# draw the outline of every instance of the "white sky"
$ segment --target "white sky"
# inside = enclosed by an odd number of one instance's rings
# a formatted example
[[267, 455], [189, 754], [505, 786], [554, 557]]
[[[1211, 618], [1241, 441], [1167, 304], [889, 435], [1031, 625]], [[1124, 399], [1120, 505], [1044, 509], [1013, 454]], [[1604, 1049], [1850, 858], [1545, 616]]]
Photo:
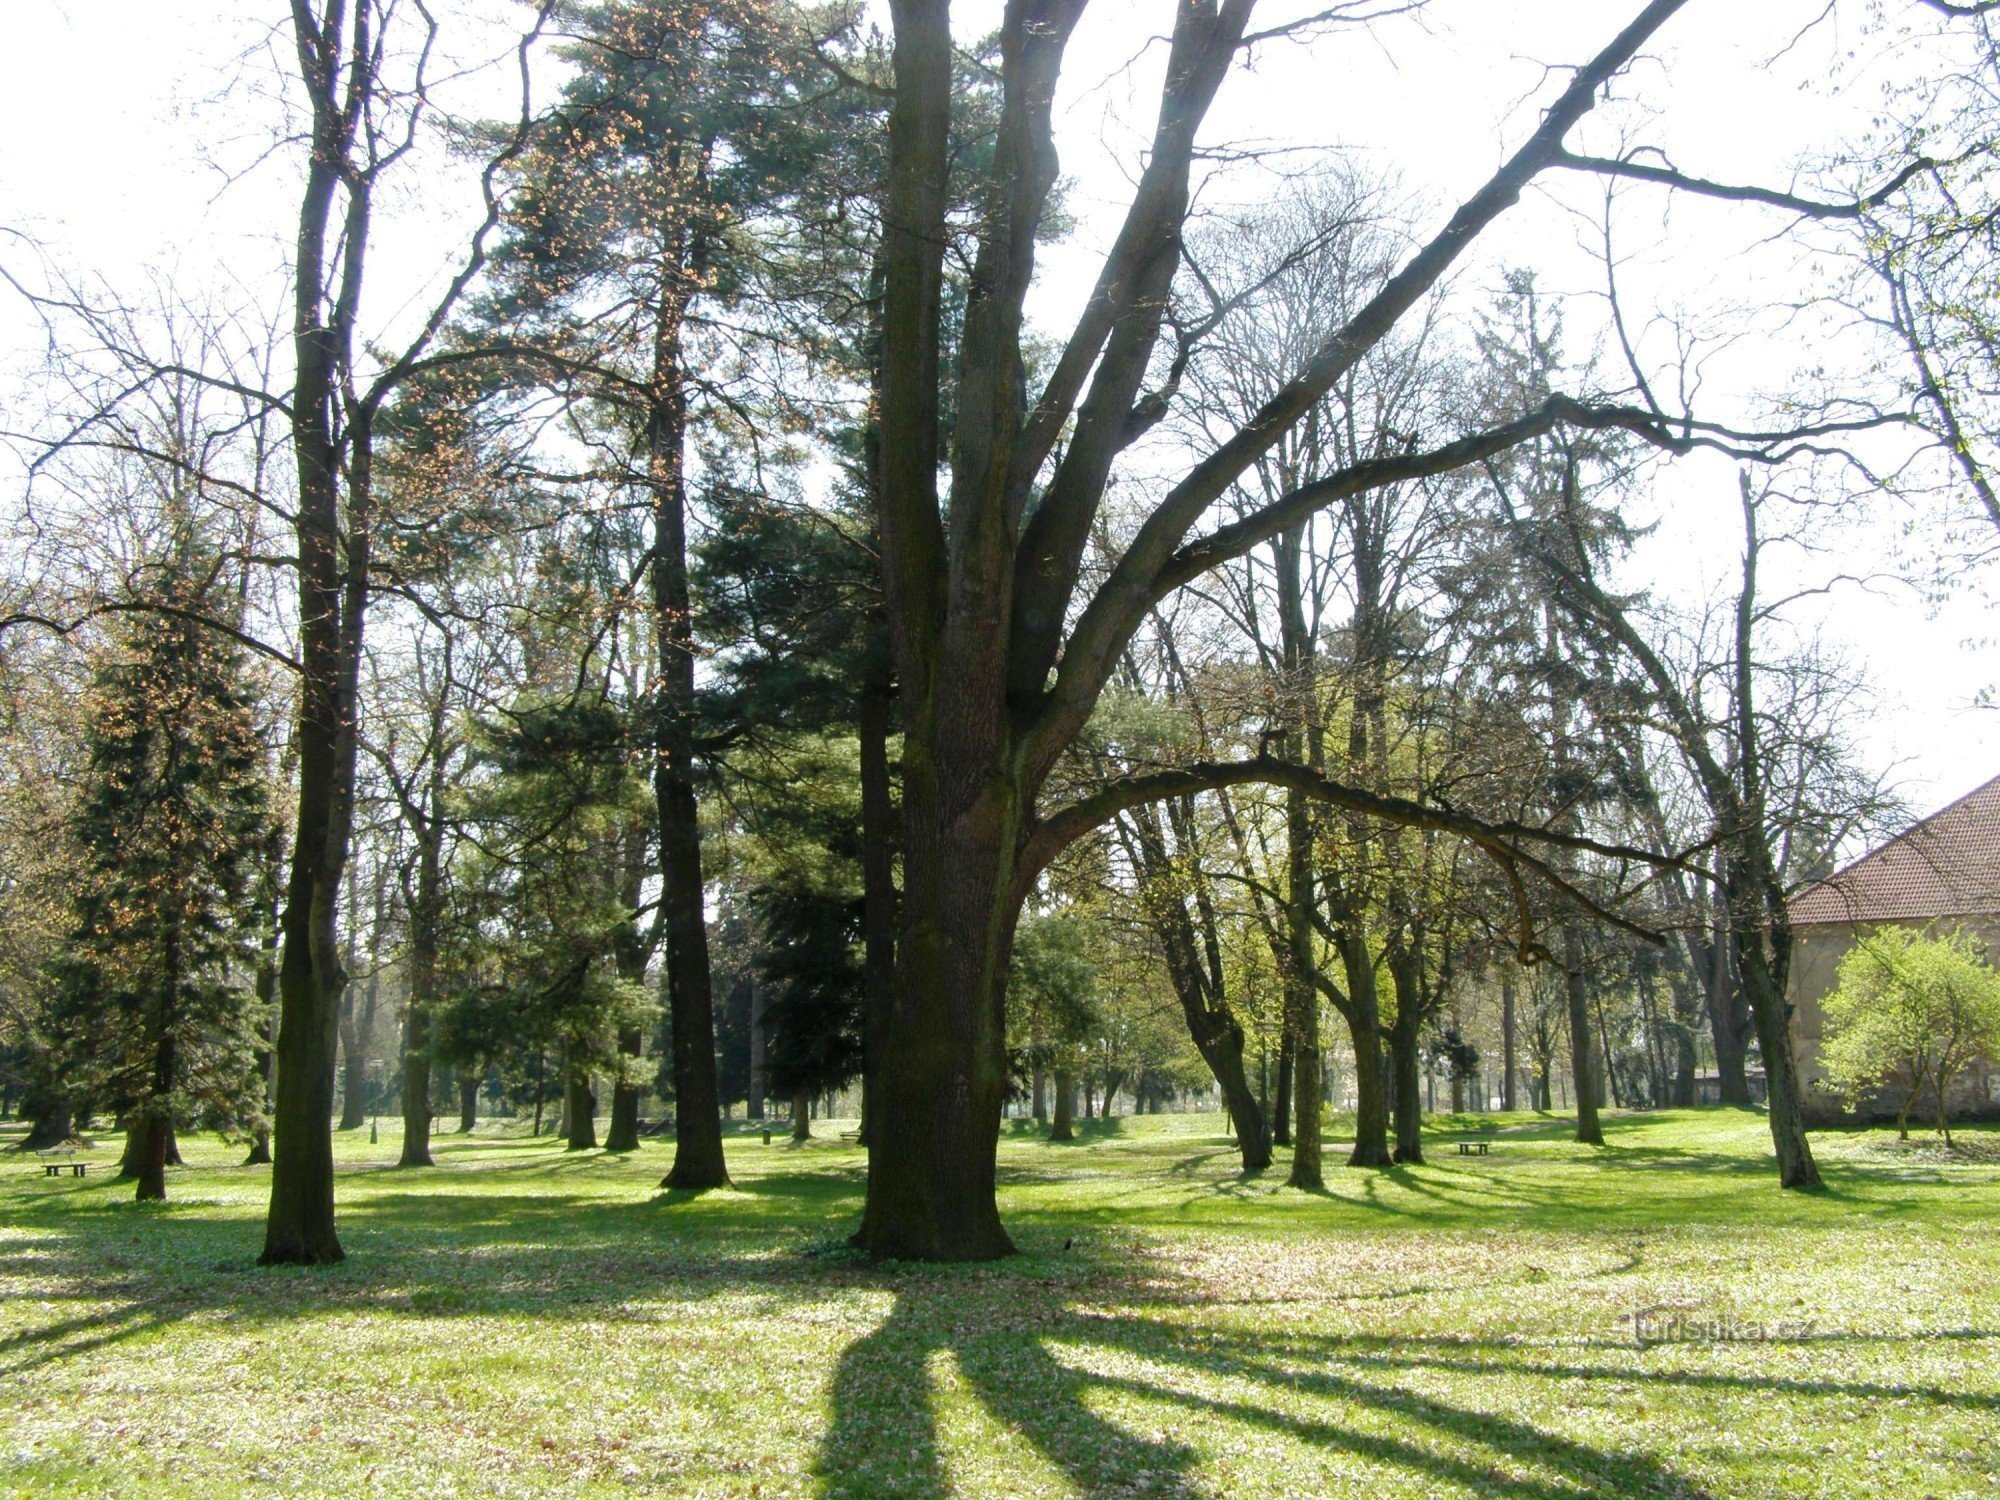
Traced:
[[[0, 66], [0, 226], [32, 232], [58, 264], [137, 295], [148, 276], [276, 306], [290, 231], [292, 168], [286, 156], [246, 172], [281, 120], [270, 67], [251, 54], [264, 41], [287, 46], [282, 5], [164, 3], [160, 0], [9, 0]], [[1336, 147], [1397, 178], [1432, 226], [1521, 139], [1552, 86], [1541, 64], [1581, 62], [1637, 9], [1637, 0], [1434, 0], [1425, 19], [1269, 48], [1226, 85], [1206, 138], [1217, 143]], [[1682, 167], [1718, 177], [1783, 184], [1795, 160], [1859, 130], [1881, 82], [1909, 64], [1873, 65], [1853, 0], [1767, 69], [1825, 0], [1694, 0], [1580, 139], [1609, 149], [1620, 131], [1669, 147]], [[1905, 792], [1921, 812], [2000, 772], [2000, 716], [1971, 706], [1996, 671], [1990, 610], [1971, 584], [1935, 613], [1903, 591], [1842, 591], [1800, 621], [1847, 645], [1872, 678], [1881, 709], [1860, 731], [1873, 764], [1899, 767]], [[1161, 46], [1144, 47], [1171, 19], [1166, 0], [1097, 0], [1074, 45], [1057, 123], [1078, 234], [1046, 253], [1037, 315], [1053, 329], [1087, 289], [1151, 121]], [[1759, 304], [1797, 294], [1805, 271], [1791, 250], [1758, 243], [1782, 225], [1774, 216], [1686, 203], [1665, 214], [1659, 194], [1630, 193], [1620, 226], [1629, 301], [1710, 311], [1721, 302]], [[1726, 462], [1695, 459], [1676, 466], [1654, 500], [1663, 524], [1635, 565], [1652, 588], [1690, 598], [1734, 566], [1734, 473]], [[379, 235], [371, 324], [392, 326], [453, 263], [453, 223], [473, 202], [465, 172], [442, 164], [406, 178]], [[1532, 192], [1490, 235], [1461, 275], [1468, 290], [1492, 286], [1501, 265], [1535, 263], [1549, 286], [1587, 292], [1599, 286], [1588, 253], [1595, 185], [1572, 178]], [[1715, 416], [1824, 351], [1780, 339], [1749, 341], [1710, 368]], [[38, 329], [13, 299], [0, 299], [0, 401], [16, 411], [31, 402]], [[1896, 551], [1905, 516], [1884, 513], [1803, 568], [1870, 572]], [[448, 40], [465, 57], [497, 55], [520, 9], [490, 0], [465, 0], [486, 25]], [[460, 86], [489, 112], [504, 110], [508, 77], [493, 71]], [[964, 35], [998, 15], [998, 5], [959, 8]], [[19, 270], [21, 253], [0, 244], [0, 261]]]

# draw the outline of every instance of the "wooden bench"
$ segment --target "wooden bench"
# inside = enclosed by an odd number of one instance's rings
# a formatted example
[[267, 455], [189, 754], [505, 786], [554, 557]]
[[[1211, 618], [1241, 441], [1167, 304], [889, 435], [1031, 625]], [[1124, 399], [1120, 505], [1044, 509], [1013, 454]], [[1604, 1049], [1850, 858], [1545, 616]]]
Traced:
[[89, 1164], [84, 1162], [43, 1163], [43, 1169], [45, 1177], [57, 1177], [66, 1170], [74, 1177], [84, 1177], [87, 1173]]
[[1472, 1155], [1485, 1156], [1489, 1154], [1489, 1143], [1482, 1140], [1475, 1141], [1469, 1140], [1464, 1140], [1457, 1143], [1458, 1154], [1462, 1156], [1468, 1156]]

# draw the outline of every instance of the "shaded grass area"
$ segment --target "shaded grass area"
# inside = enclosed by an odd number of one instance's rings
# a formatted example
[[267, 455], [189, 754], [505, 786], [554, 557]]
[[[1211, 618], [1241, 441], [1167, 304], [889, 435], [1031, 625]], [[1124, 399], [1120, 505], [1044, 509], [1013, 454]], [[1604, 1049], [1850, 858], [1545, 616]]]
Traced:
[[[692, 1197], [656, 1192], [666, 1145], [618, 1158], [504, 1134], [437, 1138], [437, 1169], [397, 1170], [395, 1138], [340, 1137], [343, 1266], [325, 1271], [253, 1270], [269, 1169], [234, 1166], [241, 1149], [194, 1140], [165, 1207], [132, 1204], [129, 1183], [47, 1178], [13, 1154], [0, 1155], [0, 1495], [146, 1495], [1516, 1496], [1996, 1495], [2000, 1470], [2000, 1164], [1900, 1149], [1884, 1131], [1817, 1136], [1829, 1186], [1819, 1195], [1777, 1191], [1760, 1114], [1710, 1110], [1609, 1118], [1605, 1149], [1575, 1148], [1561, 1119], [1527, 1115], [1437, 1121], [1428, 1166], [1330, 1174], [1323, 1195], [1283, 1189], [1284, 1166], [1245, 1180], [1213, 1115], [1085, 1121], [1078, 1143], [1054, 1147], [1011, 1125], [1002, 1143], [1003, 1208], [1024, 1254], [995, 1267], [870, 1267], [843, 1248], [863, 1192], [863, 1156], [833, 1135], [798, 1149], [740, 1133], [730, 1143], [735, 1190]], [[1487, 1139], [1490, 1156], [1457, 1157], [1459, 1136]], [[89, 1154], [111, 1171], [115, 1140]]]

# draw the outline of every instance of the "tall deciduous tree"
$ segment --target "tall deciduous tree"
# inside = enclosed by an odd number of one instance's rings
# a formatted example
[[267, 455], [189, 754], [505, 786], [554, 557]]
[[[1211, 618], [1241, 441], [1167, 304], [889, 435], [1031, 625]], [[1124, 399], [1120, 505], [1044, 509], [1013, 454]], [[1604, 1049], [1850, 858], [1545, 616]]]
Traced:
[[423, 372], [433, 343], [485, 262], [487, 237], [498, 222], [497, 169], [525, 144], [528, 108], [527, 58], [554, 1], [538, 0], [534, 23], [517, 51], [522, 81], [522, 125], [503, 140], [479, 178], [485, 211], [463, 264], [399, 351], [371, 370], [361, 316], [377, 194], [386, 175], [409, 155], [430, 113], [436, 17], [401, 18], [392, 0], [291, 0], [292, 42], [308, 119], [293, 261], [292, 385], [284, 399], [271, 398], [288, 422], [296, 473], [295, 530], [298, 634], [298, 791], [280, 951], [272, 1184], [261, 1263], [332, 1263], [344, 1258], [335, 1226], [331, 1115], [338, 1012], [348, 978], [340, 961], [336, 918], [353, 825], [364, 623], [372, 581], [371, 556], [379, 523], [373, 479], [376, 421], [398, 389]]
[[1114, 464], [1171, 395], [1171, 385], [1149, 389], [1190, 204], [1190, 168], [1203, 118], [1252, 32], [1252, 0], [1186, 0], [1177, 7], [1154, 135], [1128, 211], [1081, 317], [1032, 396], [1023, 335], [1037, 239], [1059, 171], [1051, 113], [1066, 48], [1084, 8], [1080, 0], [1015, 0], [999, 35], [1003, 105], [957, 349], [955, 400], [945, 405], [944, 358], [953, 345], [943, 293], [953, 118], [951, 9], [947, 0], [899, 0], [892, 8], [895, 74], [884, 219], [879, 502], [886, 591], [904, 715], [904, 890], [895, 999], [883, 1024], [883, 1132], [874, 1147], [859, 1243], [876, 1255], [933, 1259], [992, 1258], [1010, 1249], [994, 1200], [994, 1155], [1006, 1077], [1003, 996], [1015, 921], [1035, 876], [1067, 841], [1137, 802], [1174, 791], [1271, 778], [1261, 763], [1127, 782], [1059, 812], [1036, 806], [1051, 771], [1077, 737], [1146, 615], [1171, 590], [1287, 530], [1344, 494], [1462, 467], [1564, 423], [1642, 426], [1670, 438], [1651, 418], [1557, 399], [1500, 427], [1325, 475], [1210, 533], [1190, 535], [1232, 483], [1398, 324], [1474, 240], [1549, 165], [1599, 94], [1685, 1], [1653, 0], [1571, 78], [1524, 145], [1249, 418], [1170, 485], [1099, 579], [1087, 585], [1082, 567]]

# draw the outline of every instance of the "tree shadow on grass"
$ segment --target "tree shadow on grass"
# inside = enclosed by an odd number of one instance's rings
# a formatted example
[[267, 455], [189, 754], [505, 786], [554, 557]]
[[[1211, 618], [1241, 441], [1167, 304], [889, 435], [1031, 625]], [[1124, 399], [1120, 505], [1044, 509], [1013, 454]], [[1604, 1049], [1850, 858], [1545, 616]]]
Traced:
[[[841, 1353], [834, 1380], [832, 1417], [815, 1468], [827, 1500], [923, 1500], [966, 1491], [966, 1477], [950, 1473], [941, 1438], [937, 1370], [950, 1367], [998, 1433], [1015, 1435], [1080, 1493], [1180, 1500], [1228, 1493], [1229, 1473], [1199, 1474], [1200, 1450], [1172, 1434], [1226, 1424], [1246, 1431], [1214, 1446], [1227, 1453], [1275, 1436], [1347, 1465], [1362, 1461], [1433, 1486], [1452, 1485], [1519, 1500], [1575, 1500], [1584, 1495], [1667, 1493], [1703, 1500], [1708, 1493], [1650, 1452], [1595, 1447], [1520, 1419], [1407, 1389], [1395, 1377], [1427, 1365], [1422, 1339], [1404, 1365], [1384, 1365], [1376, 1376], [1348, 1368], [1348, 1340], [1336, 1337], [1228, 1335], [1172, 1318], [1163, 1309], [1188, 1296], [1151, 1277], [1098, 1276], [1081, 1288], [1013, 1274], [888, 1273], [896, 1298], [887, 1318]], [[1467, 1345], [1454, 1340], [1438, 1352], [1463, 1357]], [[971, 1460], [994, 1457], [990, 1443]]]
[[[1617, 1341], [1527, 1345], [1502, 1339], [1367, 1336], [1233, 1326], [1220, 1303], [1228, 1293], [1159, 1253], [1125, 1243], [1066, 1255], [1052, 1250], [1066, 1230], [1043, 1220], [1027, 1238], [1035, 1252], [997, 1268], [944, 1271], [868, 1267], [842, 1255], [809, 1254], [846, 1223], [858, 1185], [786, 1173], [684, 1208], [552, 1191], [534, 1197], [378, 1192], [342, 1213], [354, 1259], [334, 1270], [248, 1272], [253, 1225], [245, 1218], [107, 1208], [30, 1221], [16, 1213], [0, 1250], [0, 1276], [46, 1306], [33, 1325], [0, 1340], [0, 1377], [20, 1377], [197, 1321], [205, 1338], [260, 1333], [326, 1314], [432, 1321], [501, 1316], [549, 1325], [626, 1319], [660, 1325], [665, 1340], [711, 1298], [777, 1318], [846, 1301], [858, 1332], [838, 1355], [816, 1472], [832, 1500], [944, 1495], [965, 1441], [1008, 1447], [1080, 1492], [1184, 1499], [1229, 1493], [1231, 1454], [1281, 1441], [1302, 1455], [1301, 1469], [1372, 1466], [1427, 1489], [1459, 1488], [1527, 1500], [1652, 1493], [1703, 1495], [1665, 1449], [1586, 1442], [1519, 1414], [1523, 1380], [1537, 1394], [1579, 1379], [1628, 1382], [1664, 1401], [1695, 1390], [1771, 1399], [1774, 1420], [1812, 1425], [1811, 1402], [1828, 1398], [1911, 1401], [1980, 1414], [2000, 1412], [2000, 1396], [1939, 1386], [1746, 1370], [1673, 1368]], [[1901, 1339], [1828, 1334], [1826, 1343], [1896, 1345]], [[1984, 1331], [1958, 1335], [1977, 1350], [2000, 1344]]]

